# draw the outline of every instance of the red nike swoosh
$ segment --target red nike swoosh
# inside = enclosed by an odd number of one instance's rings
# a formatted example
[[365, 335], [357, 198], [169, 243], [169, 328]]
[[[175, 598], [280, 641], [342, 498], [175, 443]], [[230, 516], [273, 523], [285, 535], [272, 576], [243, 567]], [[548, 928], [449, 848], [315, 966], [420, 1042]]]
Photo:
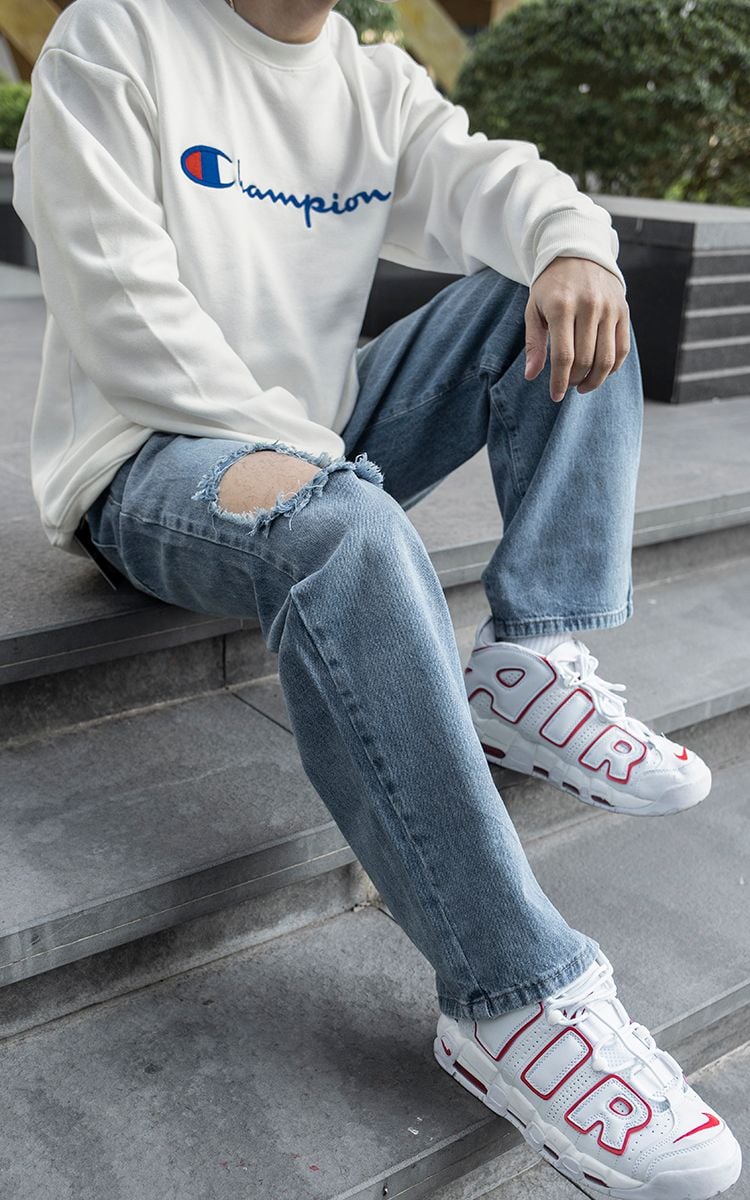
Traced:
[[688, 757], [688, 753], [687, 748], [683, 747], [682, 753], [675, 752], [675, 756], [679, 759], [684, 760], [682, 761], [687, 761]]
[[677, 1142], [698, 1132], [716, 1127], [720, 1125], [720, 1119], [713, 1114], [705, 1113], [703, 1114], [707, 1117], [707, 1121], [682, 1135], [673, 1141]]

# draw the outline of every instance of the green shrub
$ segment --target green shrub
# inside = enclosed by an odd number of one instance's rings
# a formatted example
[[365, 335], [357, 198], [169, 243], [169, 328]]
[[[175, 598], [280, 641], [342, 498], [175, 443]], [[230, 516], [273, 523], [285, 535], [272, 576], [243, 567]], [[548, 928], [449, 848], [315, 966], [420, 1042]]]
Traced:
[[357, 31], [360, 42], [369, 43], [383, 40], [383, 34], [397, 35], [399, 27], [393, 6], [377, 2], [377, 0], [339, 0], [336, 10], [353, 24]]
[[519, 138], [537, 143], [541, 154], [572, 175], [582, 190], [730, 204], [750, 204], [750, 0], [532, 0], [474, 37], [450, 98], [468, 110], [471, 133], [479, 129], [491, 138]]
[[0, 82], [0, 149], [11, 150], [15, 149], [20, 127], [31, 92], [31, 84], [24, 82]]

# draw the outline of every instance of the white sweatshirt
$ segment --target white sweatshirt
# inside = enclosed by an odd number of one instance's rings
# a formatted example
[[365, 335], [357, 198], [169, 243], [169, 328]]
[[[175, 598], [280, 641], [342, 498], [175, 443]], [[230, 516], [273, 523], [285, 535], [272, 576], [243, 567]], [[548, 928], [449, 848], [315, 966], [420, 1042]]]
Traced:
[[31, 485], [51, 545], [84, 557], [72, 536], [85, 510], [154, 431], [248, 441], [276, 439], [311, 452], [344, 455], [343, 431], [359, 391], [354, 357], [378, 257], [413, 267], [469, 275], [487, 266], [529, 286], [557, 255], [591, 258], [625, 282], [617, 265], [618, 240], [609, 216], [527, 142], [468, 135], [468, 114], [441, 95], [425, 69], [394, 43], [360, 45], [353, 25], [334, 9], [313, 42], [283, 43], [256, 29], [221, 0], [76, 0], [57, 20], [32, 71], [32, 92], [15, 153], [13, 205], [36, 245], [47, 320], [31, 438]]

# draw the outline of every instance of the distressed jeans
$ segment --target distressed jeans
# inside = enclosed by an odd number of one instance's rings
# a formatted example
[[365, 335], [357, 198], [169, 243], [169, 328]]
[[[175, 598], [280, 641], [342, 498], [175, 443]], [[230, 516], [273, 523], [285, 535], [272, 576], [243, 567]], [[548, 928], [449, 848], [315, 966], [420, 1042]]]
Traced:
[[[489, 1018], [541, 999], [576, 978], [595, 958], [597, 942], [571, 927], [543, 892], [529, 865], [473, 728], [452, 621], [439, 578], [406, 510], [485, 445], [505, 532], [481, 576], [498, 637], [614, 626], [626, 620], [632, 609], [630, 557], [643, 399], [635, 338], [624, 365], [595, 391], [582, 395], [571, 388], [560, 405], [549, 399], [549, 361], [536, 381], [524, 380], [526, 288], [487, 268], [454, 282], [356, 352], [360, 393], [343, 435], [346, 457], [315, 455], [275, 440], [250, 443], [156, 432], [118, 472], [86, 514], [93, 542], [136, 588], [169, 603], [202, 613], [257, 618], [266, 645], [277, 657], [279, 677], [304, 770], [402, 929], [434, 968], [438, 1007], [451, 1017]], [[218, 503], [218, 483], [234, 460], [264, 448], [297, 455], [321, 468], [292, 496], [256, 513], [230, 513]]]

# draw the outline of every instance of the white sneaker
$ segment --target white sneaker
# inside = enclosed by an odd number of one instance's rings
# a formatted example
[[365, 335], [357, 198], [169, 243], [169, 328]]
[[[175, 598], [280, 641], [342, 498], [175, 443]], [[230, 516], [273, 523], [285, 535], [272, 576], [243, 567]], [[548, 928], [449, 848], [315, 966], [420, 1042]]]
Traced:
[[732, 1186], [741, 1172], [741, 1149], [723, 1120], [700, 1099], [671, 1055], [658, 1049], [646, 1027], [631, 1021], [616, 994], [611, 965], [600, 950], [596, 962], [571, 985], [544, 1001], [493, 1019], [475, 1021], [439, 1016], [434, 1047], [437, 1062], [485, 1105], [517, 1126], [527, 1143], [562, 1174], [594, 1196], [620, 1200], [707, 1200]]
[[614, 693], [624, 690], [624, 685], [608, 683], [595, 674], [599, 662], [579, 639], [566, 640], [545, 656], [513, 643], [495, 641], [491, 615], [477, 627], [474, 647], [463, 675], [475, 728], [488, 760], [517, 772], [538, 776], [587, 803], [610, 811], [640, 815], [666, 815], [694, 806], [708, 795], [712, 784], [710, 769], [697, 754], [653, 731], [637, 719], [625, 715], [625, 701]]

